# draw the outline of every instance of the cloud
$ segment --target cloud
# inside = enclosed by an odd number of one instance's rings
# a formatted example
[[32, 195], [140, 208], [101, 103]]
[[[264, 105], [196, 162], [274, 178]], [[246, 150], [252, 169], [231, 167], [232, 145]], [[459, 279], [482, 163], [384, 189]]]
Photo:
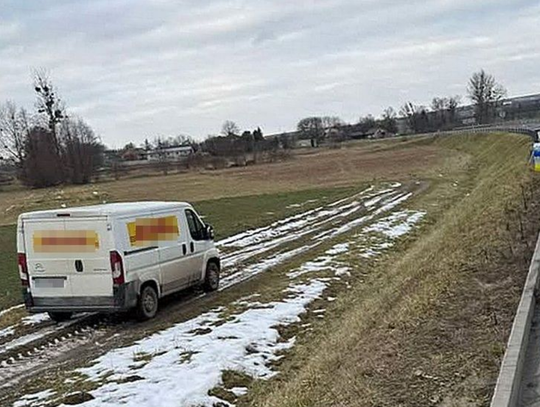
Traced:
[[199, 138], [218, 132], [224, 119], [235, 120], [243, 129], [261, 126], [266, 133], [293, 129], [300, 118], [307, 115], [330, 114], [352, 121], [367, 113], [379, 114], [387, 105], [397, 107], [408, 99], [427, 104], [432, 97], [465, 92], [466, 82], [471, 73], [482, 67], [494, 74], [514, 94], [539, 92], [540, 40], [536, 34], [540, 7], [535, 1], [469, 0], [400, 1], [396, 0], [262, 0], [255, 2], [244, 0], [179, 1], [167, 0], [98, 0], [90, 2], [63, 0], [52, 2], [6, 0], [0, 22], [0, 100], [9, 99], [32, 108], [31, 72], [33, 68], [42, 67], [48, 70], [71, 111], [84, 117], [109, 145], [120, 146], [129, 141], [141, 142], [144, 138], [170, 134], [187, 133]]

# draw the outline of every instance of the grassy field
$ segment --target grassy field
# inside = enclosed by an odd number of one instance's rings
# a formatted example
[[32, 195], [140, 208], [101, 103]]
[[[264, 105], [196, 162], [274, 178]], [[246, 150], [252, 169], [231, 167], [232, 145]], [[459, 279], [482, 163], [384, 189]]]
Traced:
[[0, 279], [1, 283], [0, 288], [0, 310], [16, 304], [22, 301], [21, 289], [16, 260], [16, 238], [15, 240], [16, 228], [14, 225], [0, 227]]
[[406, 141], [356, 142], [339, 149], [324, 149], [310, 150], [296, 154], [288, 161], [215, 171], [203, 171], [138, 178], [92, 184], [84, 186], [70, 186], [36, 190], [16, 189], [0, 192], [0, 225], [14, 223], [19, 213], [43, 208], [57, 208], [61, 205], [74, 206], [107, 202], [142, 200], [183, 200], [191, 202], [231, 197], [271, 194], [303, 190], [352, 186], [374, 180], [407, 180], [418, 174], [424, 174], [437, 166], [462, 158], [452, 150], [444, 151], [436, 146], [423, 144], [422, 140]]
[[[456, 182], [434, 184], [428, 193], [414, 204], [422, 207], [431, 206], [429, 227], [404, 253], [400, 251], [366, 271], [363, 265], [362, 279], [328, 311], [334, 317], [325, 319], [305, 340], [300, 339], [291, 355], [280, 367], [280, 378], [269, 382], [258, 382], [252, 386], [251, 396], [240, 405], [261, 406], [410, 406], [428, 405], [449, 406], [488, 406], [505, 345], [540, 223], [538, 219], [539, 180], [528, 170], [526, 163], [530, 139], [513, 135], [488, 136], [462, 136], [434, 139], [430, 145], [467, 153], [473, 158], [464, 171], [441, 174], [441, 179], [451, 177]], [[453, 185], [465, 188], [449, 200], [435, 198], [449, 194]], [[443, 210], [437, 206], [439, 202], [452, 202]]]

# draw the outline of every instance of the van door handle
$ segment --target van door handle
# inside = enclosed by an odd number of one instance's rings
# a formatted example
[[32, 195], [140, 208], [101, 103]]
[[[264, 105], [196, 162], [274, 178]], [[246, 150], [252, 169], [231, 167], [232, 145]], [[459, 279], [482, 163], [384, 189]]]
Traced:
[[190, 242], [190, 249], [193, 254], [194, 251], [194, 243], [192, 242]]
[[75, 263], [75, 268], [77, 272], [83, 272], [83, 264], [81, 260], [76, 260]]
[[182, 249], [183, 255], [186, 255], [187, 251], [187, 249], [186, 244], [182, 244]]

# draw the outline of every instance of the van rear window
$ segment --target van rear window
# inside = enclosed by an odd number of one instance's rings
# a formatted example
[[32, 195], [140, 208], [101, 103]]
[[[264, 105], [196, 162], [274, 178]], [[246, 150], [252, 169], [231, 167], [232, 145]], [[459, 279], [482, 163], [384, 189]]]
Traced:
[[49, 253], [57, 253], [74, 252], [78, 253], [85, 252], [94, 252], [99, 249], [99, 238], [97, 232], [92, 230], [38, 230], [33, 233], [33, 244], [34, 252]]

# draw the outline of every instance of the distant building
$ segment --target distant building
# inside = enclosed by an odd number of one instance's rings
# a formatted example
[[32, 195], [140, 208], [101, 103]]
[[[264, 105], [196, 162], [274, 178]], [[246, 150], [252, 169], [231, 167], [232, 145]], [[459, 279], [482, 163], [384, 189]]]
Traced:
[[497, 115], [505, 120], [514, 120], [538, 118], [540, 115], [540, 93], [531, 95], [516, 97], [505, 99], [497, 106]]
[[173, 147], [165, 147], [157, 149], [152, 150], [147, 152], [148, 161], [179, 161], [186, 158], [194, 152], [192, 146], [177, 146]]
[[147, 151], [142, 148], [130, 148], [126, 150], [121, 154], [121, 158], [125, 161], [137, 161], [146, 160], [148, 159], [147, 154], [148, 156]]
[[294, 146], [297, 148], [304, 148], [313, 147], [313, 144], [311, 139], [299, 139], [301, 140], [296, 140]]
[[380, 139], [384, 138], [393, 137], [395, 136], [395, 134], [387, 131], [387, 130], [380, 128], [374, 128], [369, 130], [366, 132], [368, 140], [369, 139]]

